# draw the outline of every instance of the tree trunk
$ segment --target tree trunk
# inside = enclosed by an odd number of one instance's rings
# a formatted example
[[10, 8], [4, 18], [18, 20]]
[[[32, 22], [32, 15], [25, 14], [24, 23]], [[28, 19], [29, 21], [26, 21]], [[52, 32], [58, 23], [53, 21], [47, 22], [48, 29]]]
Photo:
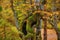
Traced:
[[44, 23], [44, 39], [42, 40], [47, 40], [47, 19], [45, 14]]
[[[56, 13], [54, 13], [54, 18], [53, 22], [54, 24], [54, 28], [56, 32], [58, 39], [56, 40], [60, 40], [60, 39], [59, 35], [60, 37], [60, 33], [57, 26], [57, 17]], [[51, 11], [55, 12], [56, 10], [56, 6], [55, 3], [56, 5], [56, 0], [53, 0], [52, 4], [53, 2], [53, 10]]]
[[[53, 24], [55, 25], [53, 25], [57, 35], [58, 39], [56, 40], [60, 40], [60, 31], [58, 30], [57, 23], [57, 17], [56, 13], [54, 13], [54, 17]], [[53, 4], [52, 12], [55, 12], [56, 10], [56, 0], [53, 0], [52, 4]]]
[[10, 0], [11, 6], [11, 8], [14, 14], [15, 20], [16, 27], [19, 31], [18, 26], [19, 28], [18, 23], [16, 12], [14, 9], [13, 2], [13, 0]]
[[58, 39], [56, 40], [60, 40], [60, 33], [57, 26], [57, 15], [55, 13], [54, 18], [54, 28], [56, 32]]
[[57, 32], [58, 36], [57, 34], [58, 37], [58, 40], [60, 40], [60, 32]]
[[39, 19], [37, 20], [37, 24], [36, 35], [36, 40], [42, 40], [41, 37], [41, 21], [43, 20]]
[[55, 29], [57, 36], [57, 40], [60, 40], [60, 31], [58, 31], [58, 28], [55, 28]]

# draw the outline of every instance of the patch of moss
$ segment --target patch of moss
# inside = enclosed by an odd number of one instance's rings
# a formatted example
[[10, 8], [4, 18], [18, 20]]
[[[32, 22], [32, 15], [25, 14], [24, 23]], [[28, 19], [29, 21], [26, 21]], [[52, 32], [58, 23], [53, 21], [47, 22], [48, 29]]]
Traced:
[[0, 6], [0, 13], [2, 10], [2, 6]]

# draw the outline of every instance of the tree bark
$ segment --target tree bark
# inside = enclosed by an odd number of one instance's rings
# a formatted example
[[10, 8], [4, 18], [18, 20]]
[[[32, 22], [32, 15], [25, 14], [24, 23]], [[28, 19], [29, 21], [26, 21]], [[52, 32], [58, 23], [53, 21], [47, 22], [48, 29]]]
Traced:
[[57, 15], [55, 13], [54, 18], [54, 28], [56, 32], [58, 39], [56, 40], [60, 40], [60, 31], [58, 30], [57, 23]]
[[[53, 19], [54, 27], [55, 30], [58, 38], [57, 40], [60, 40], [60, 31], [58, 30], [57, 23], [57, 16], [55, 12], [54, 14], [53, 18], [55, 19]], [[53, 0], [52, 5], [53, 3], [53, 7], [52, 12], [54, 12], [56, 11], [56, 0]]]
[[37, 20], [37, 24], [36, 35], [36, 40], [42, 40], [41, 37], [41, 19], [39, 17]]
[[44, 23], [44, 39], [42, 40], [47, 40], [47, 18], [45, 14]]
[[13, 0], [10, 0], [11, 6], [11, 8], [14, 14], [15, 20], [15, 24], [17, 29], [19, 30], [18, 26], [19, 28], [18, 23], [16, 12], [14, 9], [13, 2]]
[[[36, 13], [37, 17], [38, 17], [37, 20], [37, 24], [36, 35], [36, 40], [42, 40], [41, 35], [41, 22], [42, 20], [39, 13]], [[35, 0], [35, 4], [38, 12], [39, 9], [40, 11], [40, 0]]]

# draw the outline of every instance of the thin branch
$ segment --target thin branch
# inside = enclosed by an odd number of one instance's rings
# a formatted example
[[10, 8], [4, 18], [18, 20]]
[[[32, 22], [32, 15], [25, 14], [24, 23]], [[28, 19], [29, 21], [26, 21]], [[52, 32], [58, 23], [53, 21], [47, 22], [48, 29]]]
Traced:
[[16, 27], [18, 30], [19, 25], [18, 27], [18, 22], [16, 12], [14, 9], [13, 0], [10, 0], [11, 6], [11, 8], [14, 14], [15, 20]]

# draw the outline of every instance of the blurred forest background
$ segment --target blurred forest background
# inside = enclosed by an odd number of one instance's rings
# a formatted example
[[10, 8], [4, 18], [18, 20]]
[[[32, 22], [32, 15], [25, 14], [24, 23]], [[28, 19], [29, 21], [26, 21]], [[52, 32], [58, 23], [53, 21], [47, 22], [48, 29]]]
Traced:
[[[48, 31], [46, 30], [50, 30], [48, 29], [52, 30], [53, 34], [55, 34], [56, 32], [57, 38], [57, 40], [60, 40], [60, 0], [0, 0], [0, 40], [42, 40], [41, 32], [41, 29], [42, 31], [44, 28], [44, 32], [43, 30], [44, 34], [42, 34], [43, 36], [43, 40], [47, 40], [48, 37], [47, 36]], [[49, 40], [55, 40], [53, 39], [55, 38], [51, 39]], [[55, 31], [55, 33], [53, 32]], [[51, 35], [50, 37], [52, 37]]]

